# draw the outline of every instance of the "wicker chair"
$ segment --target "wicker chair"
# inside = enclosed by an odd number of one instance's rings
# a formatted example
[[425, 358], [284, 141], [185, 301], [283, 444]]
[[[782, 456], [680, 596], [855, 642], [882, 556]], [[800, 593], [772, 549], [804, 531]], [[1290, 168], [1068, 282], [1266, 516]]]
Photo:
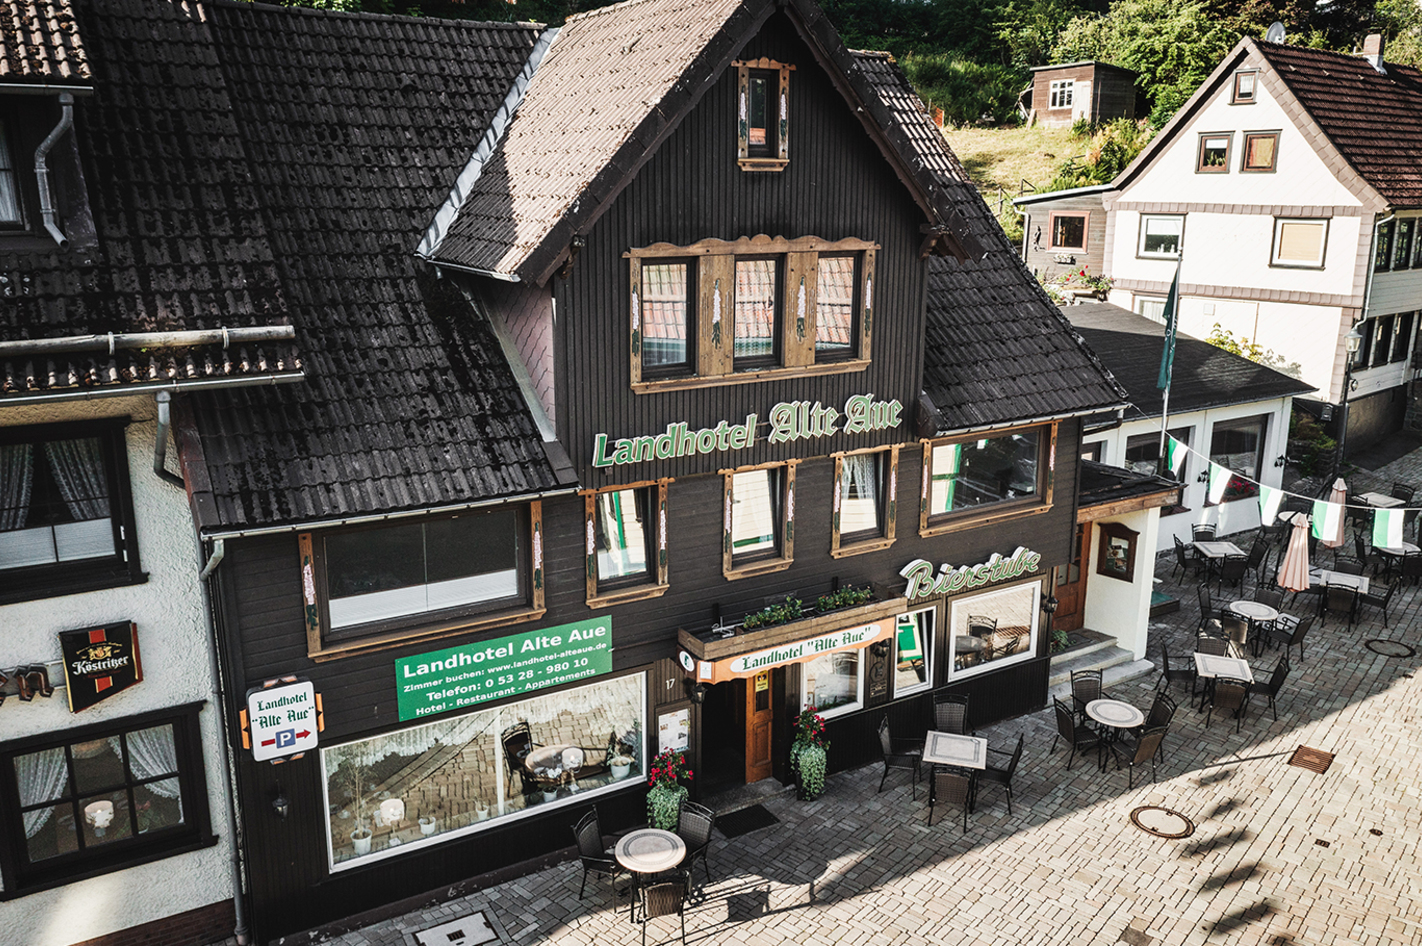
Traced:
[[642, 946], [646, 945], [646, 929], [648, 920], [654, 917], [677, 915], [680, 920], [682, 943], [686, 943], [685, 930], [685, 903], [690, 882], [685, 871], [679, 871], [674, 879], [645, 886], [640, 889], [641, 908]]
[[912, 796], [916, 801], [916, 783], [921, 778], [922, 745], [903, 740], [894, 740], [891, 735], [888, 715], [881, 720], [878, 731], [884, 765], [884, 771], [878, 791], [882, 792], [885, 781], [890, 770], [896, 768], [905, 769], [911, 771], [911, 788]]
[[710, 883], [709, 866], [707, 859], [707, 853], [716, 821], [716, 812], [706, 806], [683, 800], [676, 833], [686, 845], [686, 853], [678, 866], [687, 873], [688, 884], [694, 872], [694, 864], [698, 858], [701, 862], [707, 885]]
[[1409, 553], [1403, 557], [1400, 569], [1401, 578], [1410, 580], [1415, 584], [1419, 578], [1422, 578], [1422, 553]]
[[1371, 586], [1368, 592], [1362, 594], [1358, 599], [1358, 605], [1376, 607], [1382, 610], [1384, 628], [1388, 628], [1388, 608], [1397, 586], [1395, 583], [1379, 591], [1378, 586]]
[[1076, 721], [1075, 715], [1067, 705], [1059, 699], [1054, 699], [1054, 707], [1057, 723], [1057, 733], [1054, 737], [1050, 751], [1054, 751], [1058, 738], [1065, 739], [1071, 748], [1067, 765], [1069, 771], [1076, 751], [1094, 748], [1099, 749], [1102, 743], [1099, 735], [1089, 727]]
[[928, 824], [933, 825], [933, 808], [940, 799], [945, 805], [960, 805], [963, 812], [963, 831], [967, 831], [969, 809], [972, 803], [974, 781], [971, 776], [958, 772], [935, 768], [930, 788]]
[[1210, 690], [1209, 706], [1206, 723], [1208, 729], [1215, 709], [1234, 713], [1236, 720], [1236, 732], [1239, 732], [1249, 694], [1249, 685], [1246, 681], [1229, 678], [1216, 678]]
[[1280, 659], [1271, 673], [1268, 682], [1255, 681], [1249, 684], [1249, 693], [1265, 695], [1268, 700], [1268, 707], [1272, 712], [1274, 720], [1277, 721], [1276, 699], [1290, 672], [1291, 667], [1286, 653]]
[[1172, 668], [1167, 648], [1162, 644], [1161, 652], [1162, 658], [1162, 673], [1157, 685], [1157, 691], [1161, 689], [1162, 683], [1168, 691], [1170, 684], [1176, 681], [1186, 682], [1190, 688], [1192, 700], [1196, 694], [1198, 675], [1192, 659], [1182, 666], [1178, 661], [1176, 666]]
[[1247, 555], [1225, 555], [1218, 570], [1219, 587], [1222, 592], [1226, 583], [1242, 588], [1244, 579], [1250, 570]]
[[1311, 616], [1298, 621], [1294, 626], [1283, 625], [1270, 630], [1267, 635], [1268, 641], [1272, 643], [1281, 643], [1285, 645], [1286, 656], [1290, 647], [1299, 646], [1299, 659], [1304, 657], [1304, 641], [1315, 618]]
[[1390, 495], [1394, 498], [1400, 499], [1406, 504], [1411, 505], [1416, 493], [1416, 488], [1399, 482], [1394, 482], [1392, 485]]
[[1217, 525], [1213, 523], [1198, 523], [1192, 525], [1192, 541], [1213, 541], [1216, 537], [1217, 529]]
[[1232, 642], [1228, 638], [1202, 634], [1197, 637], [1195, 652], [1203, 654], [1218, 656], [1234, 656]]
[[1134, 767], [1139, 764], [1150, 763], [1152, 772], [1152, 783], [1156, 778], [1156, 758], [1167, 730], [1164, 726], [1146, 728], [1138, 737], [1129, 733], [1122, 734], [1116, 741], [1109, 744], [1119, 770], [1122, 759], [1126, 759], [1128, 771], [1128, 787], [1133, 789]]
[[1024, 746], [1024, 736], [1019, 734], [1015, 749], [1011, 753], [989, 747], [988, 752], [990, 756], [1006, 757], [1008, 761], [1006, 767], [997, 767], [989, 763], [977, 776], [979, 786], [986, 784], [999, 785], [1006, 789], [1009, 817], [1012, 813], [1012, 793], [1011, 780], [1020, 761]]
[[966, 694], [938, 693], [934, 697], [934, 709], [935, 727], [937, 731], [967, 736], [972, 731], [968, 721], [968, 708], [969, 698]]
[[1332, 570], [1340, 574], [1353, 575], [1362, 575], [1365, 567], [1364, 562], [1360, 560], [1349, 558], [1336, 558]]
[[1074, 708], [1085, 722], [1085, 708], [1091, 701], [1108, 698], [1103, 687], [1103, 673], [1101, 669], [1078, 670], [1071, 673], [1071, 689]]
[[603, 844], [597, 810], [595, 806], [573, 826], [580, 859], [583, 869], [582, 881], [580, 885], [579, 899], [583, 898], [588, 873], [601, 873], [609, 875], [614, 905], [616, 901], [616, 878], [623, 871], [610, 852]]

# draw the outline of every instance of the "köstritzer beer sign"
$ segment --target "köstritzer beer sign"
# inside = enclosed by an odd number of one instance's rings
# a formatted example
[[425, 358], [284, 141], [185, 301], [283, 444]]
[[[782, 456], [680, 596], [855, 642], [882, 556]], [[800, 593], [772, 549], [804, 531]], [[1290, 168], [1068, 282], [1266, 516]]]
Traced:
[[63, 655], [67, 697], [71, 711], [77, 713], [141, 681], [142, 675], [136, 627], [132, 622], [122, 622], [99, 627], [58, 633]]

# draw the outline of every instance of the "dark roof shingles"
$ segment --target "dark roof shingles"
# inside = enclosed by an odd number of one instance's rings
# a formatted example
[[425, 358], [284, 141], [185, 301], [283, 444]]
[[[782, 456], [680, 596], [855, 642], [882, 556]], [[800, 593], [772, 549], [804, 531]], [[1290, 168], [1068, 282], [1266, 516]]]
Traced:
[[53, 85], [84, 87], [93, 84], [86, 53], [70, 0], [0, 0], [0, 84]]

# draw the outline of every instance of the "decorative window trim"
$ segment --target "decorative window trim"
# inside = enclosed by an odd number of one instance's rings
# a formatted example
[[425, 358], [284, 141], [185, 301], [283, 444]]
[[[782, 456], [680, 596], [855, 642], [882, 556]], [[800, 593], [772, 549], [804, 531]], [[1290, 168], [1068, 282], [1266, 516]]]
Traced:
[[[585, 500], [585, 543], [586, 603], [591, 608], [600, 608], [662, 596], [668, 589], [667, 503], [668, 486], [672, 480], [664, 478], [653, 481], [646, 481], [581, 492]], [[655, 581], [615, 588], [600, 595], [595, 545], [596, 525], [596, 497], [601, 493], [622, 490], [655, 490], [656, 511], [656, 531], [655, 535], [657, 558], [654, 569], [648, 569]]]
[[542, 505], [539, 500], [528, 502], [529, 549], [528, 603], [497, 611], [463, 615], [438, 612], [415, 614], [396, 620], [404, 625], [357, 638], [335, 641], [324, 640], [323, 628], [329, 624], [324, 561], [314, 554], [313, 532], [302, 532], [297, 535], [301, 574], [303, 608], [308, 657], [318, 663], [356, 654], [389, 649], [411, 643], [535, 620], [546, 614], [544, 578]]
[[[1269, 266], [1278, 268], [1320, 270], [1325, 269], [1330, 223], [1329, 218], [1293, 218], [1277, 217], [1274, 221]], [[1316, 261], [1289, 261], [1280, 259], [1282, 230], [1285, 224], [1319, 225], [1322, 229], [1319, 245], [1319, 255]]]
[[[841, 558], [889, 548], [894, 544], [896, 531], [898, 458], [901, 444], [884, 448], [869, 448], [832, 454], [835, 464], [834, 470], [832, 527], [830, 552], [832, 557]], [[886, 455], [883, 507], [881, 511], [883, 529], [881, 536], [845, 543], [842, 538], [840, 524], [841, 484], [845, 457], [858, 455]]]
[[[788, 569], [793, 564], [794, 550], [795, 472], [800, 460], [758, 464], [717, 471], [723, 476], [723, 576], [729, 581]], [[781, 530], [780, 554], [776, 557], [761, 559], [739, 566], [734, 565], [732, 542], [733, 478], [735, 474], [770, 469], [783, 469], [781, 520], [778, 526]]]
[[[755, 60], [742, 60], [731, 63], [737, 68], [737, 106], [738, 167], [745, 172], [779, 172], [788, 165], [789, 122], [788, 117], [788, 97], [790, 73], [797, 68], [793, 65], [780, 63], [766, 57]], [[777, 124], [777, 154], [773, 157], [751, 157], [750, 152], [748, 115], [749, 101], [749, 80], [752, 69], [779, 72], [778, 96], [775, 105], [775, 120]]]
[[[1082, 252], [1086, 251], [1089, 240], [1090, 211], [1064, 211], [1049, 213], [1048, 240], [1048, 250], [1072, 250]], [[1083, 222], [1081, 245], [1059, 244], [1055, 242], [1055, 223], [1058, 217], [1081, 217]]]
[[[630, 377], [632, 390], [637, 394], [758, 382], [765, 380], [861, 372], [871, 364], [874, 311], [875, 259], [879, 244], [860, 239], [827, 240], [812, 236], [789, 239], [761, 234], [729, 241], [711, 238], [686, 246], [659, 243], [632, 249], [622, 255], [629, 261]], [[686, 257], [697, 260], [694, 338], [688, 341], [695, 358], [694, 375], [644, 379], [641, 362], [641, 271], [644, 260]], [[786, 310], [780, 320], [780, 365], [736, 372], [734, 368], [734, 295], [736, 259], [751, 256], [784, 256], [780, 289]], [[815, 361], [817, 262], [820, 255], [860, 253], [857, 317], [858, 329], [854, 356]], [[798, 308], [802, 280], [805, 287], [805, 312], [801, 318]]]
[[[1230, 170], [1231, 153], [1233, 144], [1233, 132], [1198, 132], [1197, 157], [1195, 171], [1201, 174], [1228, 174]], [[1214, 140], [1225, 139], [1223, 160], [1218, 164], [1207, 165], [1205, 161], [1206, 143]]]
[[[1143, 213], [1139, 214], [1138, 235], [1136, 254], [1137, 258], [1146, 259], [1169, 259], [1176, 260], [1180, 258], [1184, 240], [1184, 231], [1187, 220], [1187, 214], [1161, 213]], [[1147, 235], [1147, 221], [1162, 218], [1178, 218], [1181, 222], [1176, 252], [1149, 252], [1144, 249], [1145, 242]]]
[[1043, 452], [1038, 461], [1039, 495], [967, 509], [930, 517], [930, 498], [933, 449], [938, 446], [982, 440], [981, 433], [923, 440], [922, 479], [920, 503], [919, 535], [924, 538], [1043, 514], [1052, 511], [1054, 500], [1055, 455], [1057, 447], [1058, 421], [1047, 424], [1025, 425], [983, 432], [995, 437], [1007, 436], [1022, 431], [1035, 429], [1045, 431]]
[[[1100, 575], [1110, 577], [1130, 583], [1134, 583], [1137, 543], [1140, 533], [1118, 522], [1100, 524], [1096, 572]], [[1124, 543], [1123, 567], [1117, 568], [1112, 565], [1112, 557], [1109, 553], [1114, 545], [1112, 540], [1116, 540], [1116, 544]]]
[[[217, 838], [212, 834], [199, 717], [204, 700], [86, 726], [52, 732], [8, 742], [0, 753], [0, 812], [4, 812], [0, 833], [0, 875], [5, 883], [0, 902], [215, 845]], [[155, 837], [112, 842], [119, 848], [104, 846], [85, 858], [68, 854], [29, 865], [20, 852], [24, 847], [24, 830], [12, 760], [17, 756], [140, 730], [165, 723], [172, 723], [184, 824], [163, 829]]]
[[[1258, 174], [1263, 173], [1275, 173], [1277, 168], [1278, 152], [1281, 134], [1279, 130], [1269, 131], [1247, 131], [1243, 133], [1243, 140], [1240, 155], [1240, 173]], [[1248, 163], [1251, 142], [1256, 139], [1264, 139], [1272, 138], [1274, 143], [1271, 160], [1267, 167], [1250, 167]]]
[[[1236, 72], [1233, 79], [1230, 104], [1234, 105], [1243, 104], [1255, 104], [1257, 97], [1259, 77], [1258, 71], [1253, 69], [1244, 69]], [[1246, 93], [1241, 90], [1242, 80], [1248, 76], [1251, 80], [1249, 89]]]

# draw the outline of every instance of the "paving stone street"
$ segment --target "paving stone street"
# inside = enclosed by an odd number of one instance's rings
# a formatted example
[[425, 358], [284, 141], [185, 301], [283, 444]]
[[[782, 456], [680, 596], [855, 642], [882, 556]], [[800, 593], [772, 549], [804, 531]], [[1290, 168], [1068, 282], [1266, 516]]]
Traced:
[[[906, 773], [895, 771], [879, 795], [880, 765], [831, 776], [824, 796], [810, 804], [782, 794], [765, 802], [780, 823], [726, 841], [718, 833], [710, 849], [711, 884], [686, 913], [688, 941], [729, 944], [881, 944], [930, 941], [993, 944], [1415, 944], [1422, 941], [1422, 808], [1419, 804], [1421, 654], [1399, 659], [1371, 652], [1364, 642], [1382, 637], [1422, 648], [1422, 589], [1404, 585], [1395, 597], [1387, 630], [1371, 608], [1351, 631], [1339, 618], [1315, 625], [1279, 699], [1277, 723], [1261, 698], [1251, 702], [1238, 735], [1234, 719], [1216, 717], [1208, 728], [1181, 683], [1173, 687], [1180, 706], [1164, 745], [1166, 755], [1153, 785], [1146, 770], [1128, 790], [1126, 770], [1098, 772], [1093, 754], [1066, 769], [1067, 749], [1052, 746], [1056, 720], [1049, 709], [983, 729], [992, 746], [1010, 749], [1019, 732], [1027, 735], [1011, 816], [1002, 791], [984, 788], [965, 835], [960, 812], [943, 806], [929, 827], [924, 784], [913, 801]], [[502, 943], [614, 944], [640, 942], [641, 930], [613, 907], [605, 877], [579, 901], [580, 866], [574, 858], [541, 872], [330, 939], [351, 946], [416, 946], [415, 932], [482, 910]], [[1183, 657], [1190, 653], [1199, 615], [1193, 578], [1182, 584], [1170, 578], [1172, 560], [1160, 557], [1155, 572], [1183, 608], [1151, 624], [1150, 658], [1158, 662], [1162, 644]], [[1164, 840], [1134, 827], [1128, 815], [1145, 804], [1185, 813], [1197, 827], [1188, 839]], [[1148, 709], [1157, 675], [1112, 687], [1112, 695]], [[1324, 775], [1287, 764], [1299, 745], [1336, 755]], [[653, 919], [649, 934], [657, 943], [677, 938], [675, 918]], [[1283, 651], [1274, 648], [1251, 662], [1257, 679], [1265, 679]], [[1385, 485], [1392, 468], [1357, 478], [1358, 484]], [[1285, 610], [1305, 614], [1311, 602], [1304, 596]], [[1217, 602], [1242, 596], [1227, 589]], [[1395, 465], [1417, 464], [1413, 454]]]

